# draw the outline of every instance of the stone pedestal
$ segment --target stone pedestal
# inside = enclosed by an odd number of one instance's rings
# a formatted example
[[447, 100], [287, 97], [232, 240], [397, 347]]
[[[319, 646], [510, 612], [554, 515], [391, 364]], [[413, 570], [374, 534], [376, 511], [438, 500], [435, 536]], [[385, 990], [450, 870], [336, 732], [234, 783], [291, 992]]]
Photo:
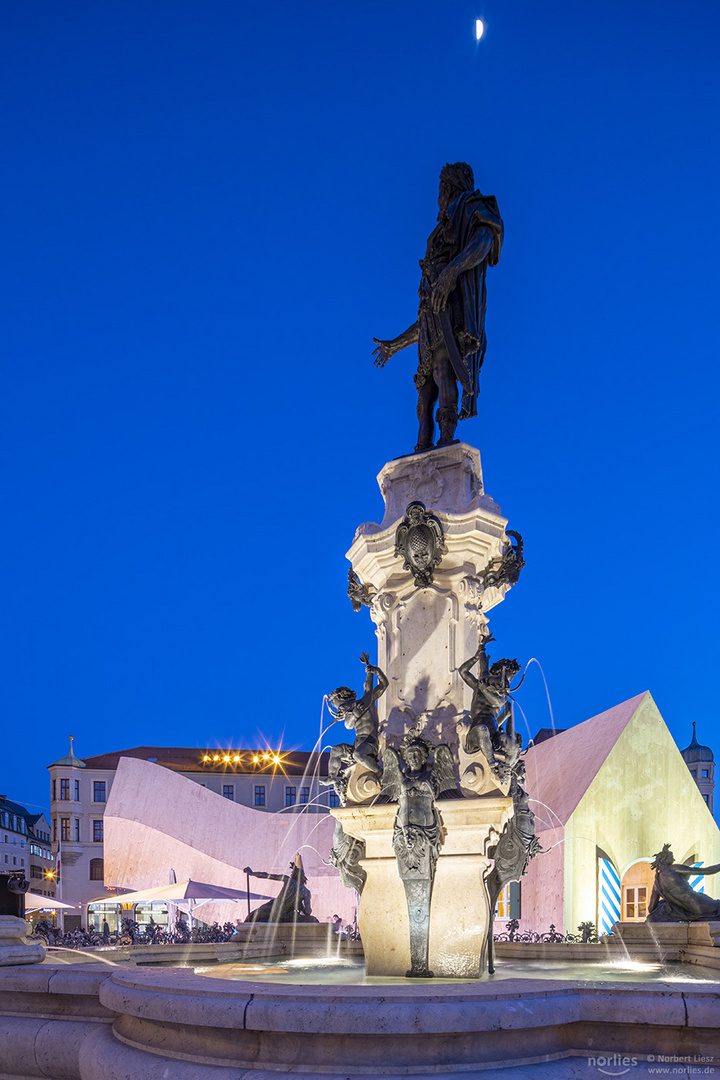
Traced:
[[[500, 794], [471, 799], [444, 800], [437, 803], [443, 826], [443, 841], [436, 867], [430, 911], [429, 948], [429, 965], [436, 977], [455, 978], [477, 978], [485, 969], [485, 954], [490, 911], [484, 876], [492, 864], [484, 852], [495, 842], [512, 813], [512, 799]], [[361, 864], [368, 875], [360, 900], [359, 927], [365, 955], [367, 976], [405, 976], [410, 966], [410, 938], [407, 900], [392, 847], [393, 826], [398, 807], [392, 804], [334, 808], [331, 812], [341, 823], [345, 832], [365, 842], [366, 854]]]
[[[378, 703], [381, 735], [395, 746], [408, 728], [419, 721], [427, 738], [457, 746], [456, 720], [470, 708], [471, 692], [458, 675], [457, 667], [477, 649], [479, 628], [487, 622], [487, 612], [502, 600], [510, 584], [488, 587], [482, 578], [512, 545], [505, 531], [507, 523], [496, 503], [484, 493], [479, 451], [468, 444], [461, 443], [388, 462], [377, 477], [386, 506], [382, 522], [361, 524], [347, 556], [360, 579], [377, 589], [370, 611], [377, 628], [379, 666], [386, 672], [391, 685]], [[418, 586], [411, 572], [403, 568], [403, 556], [395, 554], [395, 535], [410, 502], [420, 499], [442, 524], [446, 548], [429, 587]]]
[[24, 919], [13, 916], [0, 915], [0, 966], [28, 965], [42, 962], [45, 957], [45, 950], [41, 943], [35, 942], [28, 942], [25, 937], [26, 931], [26, 924]]

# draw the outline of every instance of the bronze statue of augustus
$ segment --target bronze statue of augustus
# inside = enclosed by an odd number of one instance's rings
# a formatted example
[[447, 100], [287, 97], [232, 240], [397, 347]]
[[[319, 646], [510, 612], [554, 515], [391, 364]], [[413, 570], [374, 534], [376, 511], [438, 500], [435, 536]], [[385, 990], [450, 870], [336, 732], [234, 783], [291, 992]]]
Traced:
[[[444, 165], [440, 175], [437, 225], [428, 239], [425, 257], [420, 263], [419, 309], [417, 321], [399, 336], [391, 340], [375, 339], [376, 366], [382, 368], [397, 351], [418, 343], [419, 362], [415, 380], [418, 396], [419, 435], [415, 451], [421, 452], [432, 448], [434, 435], [433, 411], [437, 403], [437, 419], [440, 431], [439, 447], [452, 444], [458, 419], [477, 416], [478, 379], [485, 353], [486, 267], [497, 265], [503, 240], [503, 224], [495, 198], [475, 191], [473, 169], [465, 162]], [[462, 400], [458, 409], [458, 381], [462, 388]]]

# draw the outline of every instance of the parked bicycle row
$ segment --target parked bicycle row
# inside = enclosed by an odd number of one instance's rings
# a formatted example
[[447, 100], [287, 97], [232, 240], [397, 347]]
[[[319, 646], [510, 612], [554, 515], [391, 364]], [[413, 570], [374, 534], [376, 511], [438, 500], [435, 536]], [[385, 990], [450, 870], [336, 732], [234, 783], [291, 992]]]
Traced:
[[171, 933], [155, 924], [141, 928], [137, 921], [129, 919], [123, 919], [121, 932], [112, 933], [106, 923], [102, 935], [92, 928], [87, 930], [82, 928], [64, 933], [44, 919], [38, 922], [30, 939], [41, 940], [47, 947], [59, 947], [75, 949], [99, 947], [111, 945], [154, 945], [225, 942], [230, 940], [237, 928], [233, 923], [227, 922], [222, 926], [216, 923], [209, 927], [194, 927], [191, 931], [184, 922]]

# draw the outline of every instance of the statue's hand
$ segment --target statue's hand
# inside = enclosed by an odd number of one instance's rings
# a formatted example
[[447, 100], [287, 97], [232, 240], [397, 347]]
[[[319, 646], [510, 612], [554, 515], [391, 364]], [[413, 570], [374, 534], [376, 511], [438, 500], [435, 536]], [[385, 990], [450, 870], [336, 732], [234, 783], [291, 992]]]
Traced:
[[369, 664], [370, 662], [369, 654], [367, 652], [363, 652], [360, 656], [360, 661], [364, 664]]
[[397, 350], [393, 341], [384, 341], [374, 338], [373, 339], [377, 346], [372, 355], [378, 354], [374, 361], [374, 365], [382, 369], [387, 362]]
[[448, 297], [455, 287], [457, 280], [457, 273], [453, 267], [449, 264], [442, 272], [434, 286], [431, 299], [431, 305], [434, 313], [438, 314], [444, 310], [447, 304]]

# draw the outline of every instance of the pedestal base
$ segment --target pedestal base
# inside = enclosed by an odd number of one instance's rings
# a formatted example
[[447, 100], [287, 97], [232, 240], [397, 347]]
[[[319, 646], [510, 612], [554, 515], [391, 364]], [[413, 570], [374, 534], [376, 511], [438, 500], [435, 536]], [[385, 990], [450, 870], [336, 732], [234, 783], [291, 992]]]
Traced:
[[[443, 826], [443, 843], [436, 866], [430, 910], [429, 947], [429, 967], [437, 978], [478, 978], [485, 972], [487, 937], [491, 914], [484, 875], [492, 866], [484, 851], [496, 840], [513, 811], [512, 799], [501, 795], [469, 799], [448, 800], [437, 803]], [[372, 976], [405, 976], [411, 965], [409, 920], [406, 894], [392, 847], [393, 827], [398, 805], [350, 806], [331, 810], [346, 832], [366, 843], [366, 857], [360, 862], [368, 877], [360, 901], [358, 920], [366, 961], [366, 974]]]
[[39, 942], [29, 942], [25, 939], [26, 927], [24, 919], [13, 916], [0, 915], [0, 966], [9, 966], [33, 964], [42, 962], [45, 957], [45, 949]]

